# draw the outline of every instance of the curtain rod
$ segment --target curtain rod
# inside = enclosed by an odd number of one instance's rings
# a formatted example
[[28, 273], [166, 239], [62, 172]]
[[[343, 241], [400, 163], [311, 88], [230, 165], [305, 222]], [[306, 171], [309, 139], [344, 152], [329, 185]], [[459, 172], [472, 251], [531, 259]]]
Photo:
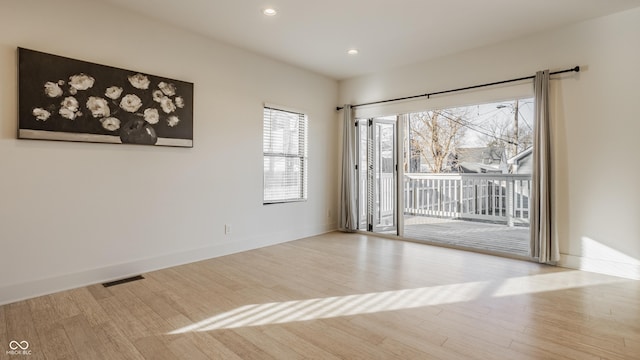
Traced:
[[[405, 100], [417, 98], [424, 97], [430, 98], [431, 96], [474, 89], [478, 88], [491, 86], [503, 84], [513, 82], [521, 81], [529, 79], [534, 79], [535, 75], [530, 76], [506, 80], [489, 83], [482, 84], [459, 88], [412, 96], [390, 99], [371, 102], [353, 105], [351, 107], [353, 108], [362, 106], [378, 104]], [[550, 75], [554, 75], [559, 74], [570, 72], [580, 72], [580, 66], [575, 66], [574, 68], [551, 72]], [[343, 107], [337, 107], [336, 110], [338, 111], [343, 109]]]

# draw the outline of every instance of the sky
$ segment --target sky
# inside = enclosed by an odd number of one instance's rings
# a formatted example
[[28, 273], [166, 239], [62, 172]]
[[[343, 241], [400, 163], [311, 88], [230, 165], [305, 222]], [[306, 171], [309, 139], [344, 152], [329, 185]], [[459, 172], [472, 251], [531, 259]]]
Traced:
[[[494, 121], [507, 121], [512, 123], [514, 118], [514, 101], [506, 101], [461, 107], [466, 109], [472, 118], [472, 125], [468, 126], [462, 142], [462, 147], [481, 147], [486, 145], [487, 134], [491, 134], [490, 123]], [[533, 125], [533, 98], [519, 99], [519, 113], [518, 122], [521, 129], [531, 130]]]

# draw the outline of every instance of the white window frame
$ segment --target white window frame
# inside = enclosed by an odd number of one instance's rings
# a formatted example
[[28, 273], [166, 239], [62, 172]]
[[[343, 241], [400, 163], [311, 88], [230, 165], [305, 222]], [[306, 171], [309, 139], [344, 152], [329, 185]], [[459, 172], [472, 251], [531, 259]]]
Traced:
[[[307, 180], [308, 158], [307, 154], [308, 144], [308, 119], [305, 113], [280, 106], [265, 104], [263, 110], [263, 204], [298, 202], [307, 200]], [[284, 130], [281, 134], [275, 133], [273, 125], [274, 120], [289, 122], [290, 128], [289, 135]], [[285, 171], [280, 174], [275, 174], [267, 169], [267, 166], [274, 167], [274, 160], [284, 160]]]

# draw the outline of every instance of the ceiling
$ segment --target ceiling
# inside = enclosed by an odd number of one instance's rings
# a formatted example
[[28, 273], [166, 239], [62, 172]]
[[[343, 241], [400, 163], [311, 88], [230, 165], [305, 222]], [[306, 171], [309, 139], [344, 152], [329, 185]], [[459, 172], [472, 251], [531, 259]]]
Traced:
[[[127, 9], [235, 46], [319, 73], [339, 80], [410, 64], [524, 36], [542, 31], [640, 6], [640, 0], [325, 0], [319, 1], [299, 0], [102, 0]], [[269, 17], [262, 14], [262, 9], [272, 7], [278, 10], [277, 16]], [[358, 48], [359, 55], [346, 54], [349, 48]]]

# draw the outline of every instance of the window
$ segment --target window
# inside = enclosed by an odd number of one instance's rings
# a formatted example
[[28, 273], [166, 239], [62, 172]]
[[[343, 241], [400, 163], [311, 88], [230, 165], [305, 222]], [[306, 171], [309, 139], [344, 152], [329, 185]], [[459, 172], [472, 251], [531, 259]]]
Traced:
[[263, 121], [263, 148], [264, 170], [264, 192], [263, 203], [266, 204], [307, 200], [307, 118], [305, 114], [265, 106]]

